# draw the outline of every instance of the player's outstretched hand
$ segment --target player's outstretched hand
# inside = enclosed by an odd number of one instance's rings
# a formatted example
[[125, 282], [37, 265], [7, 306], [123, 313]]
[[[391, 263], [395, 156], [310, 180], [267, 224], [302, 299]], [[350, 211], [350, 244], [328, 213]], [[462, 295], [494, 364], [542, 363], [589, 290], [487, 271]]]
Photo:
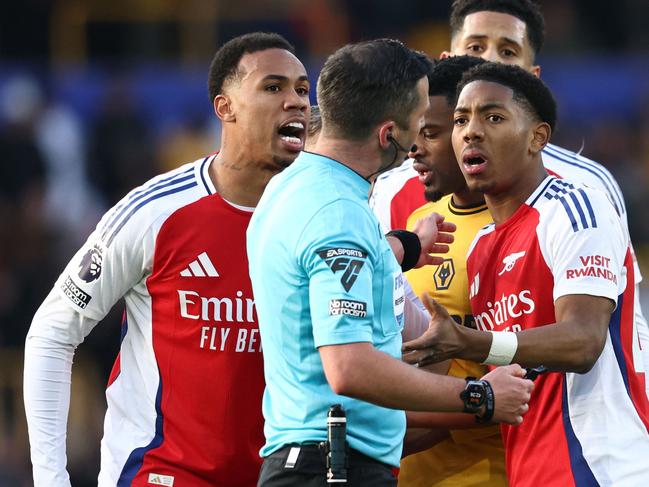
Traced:
[[403, 354], [402, 359], [406, 362], [420, 367], [440, 362], [455, 357], [462, 348], [462, 338], [460, 332], [460, 327], [449, 315], [446, 309], [427, 294], [423, 294], [422, 300], [429, 312], [431, 317], [428, 330], [419, 337], [403, 344], [402, 349]]
[[495, 408], [493, 419], [494, 422], [501, 422], [513, 425], [520, 425], [523, 421], [523, 416], [529, 409], [529, 402], [534, 385], [533, 381], [523, 378], [525, 374], [525, 370], [517, 364], [498, 367], [481, 378], [490, 383], [494, 392]]
[[449, 248], [447, 244], [452, 243], [454, 239], [452, 234], [456, 229], [456, 225], [450, 222], [444, 222], [444, 216], [437, 213], [432, 213], [418, 220], [413, 227], [413, 232], [419, 236], [422, 250], [418, 261], [414, 268], [421, 267], [425, 265], [440, 265], [443, 261], [443, 257], [430, 255], [448, 252]]

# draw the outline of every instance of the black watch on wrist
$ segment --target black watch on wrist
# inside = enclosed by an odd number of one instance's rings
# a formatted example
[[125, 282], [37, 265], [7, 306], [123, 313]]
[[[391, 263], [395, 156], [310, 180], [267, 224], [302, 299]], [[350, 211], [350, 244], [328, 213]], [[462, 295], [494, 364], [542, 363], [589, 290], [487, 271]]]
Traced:
[[486, 399], [486, 389], [483, 381], [478, 380], [474, 377], [467, 377], [466, 382], [465, 389], [460, 393], [460, 397], [463, 401], [464, 405], [464, 412], [469, 413], [477, 413], [485, 403]]
[[467, 377], [466, 382], [465, 389], [459, 394], [464, 404], [464, 412], [471, 413], [479, 413], [482, 407], [485, 406], [485, 410], [484, 414], [480, 416], [476, 414], [476, 422], [483, 423], [490, 421], [494, 413], [494, 397], [493, 390], [487, 380], [478, 380], [474, 377]]

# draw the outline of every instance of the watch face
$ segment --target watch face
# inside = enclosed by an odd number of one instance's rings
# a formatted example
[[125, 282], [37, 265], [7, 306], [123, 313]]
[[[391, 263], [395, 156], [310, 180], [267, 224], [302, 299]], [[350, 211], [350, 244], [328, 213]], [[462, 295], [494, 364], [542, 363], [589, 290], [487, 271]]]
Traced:
[[476, 381], [476, 382], [470, 381], [467, 385], [464, 392], [464, 400], [466, 408], [476, 409], [480, 408], [484, 403], [486, 399], [486, 393], [484, 385], [481, 383]]

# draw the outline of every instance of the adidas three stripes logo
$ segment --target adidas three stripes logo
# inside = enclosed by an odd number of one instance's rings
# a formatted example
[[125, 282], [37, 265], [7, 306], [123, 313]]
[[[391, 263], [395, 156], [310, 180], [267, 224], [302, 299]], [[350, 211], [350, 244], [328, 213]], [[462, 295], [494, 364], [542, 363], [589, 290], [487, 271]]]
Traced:
[[179, 273], [183, 277], [218, 277], [219, 274], [210, 259], [207, 253], [203, 252], [183, 270]]

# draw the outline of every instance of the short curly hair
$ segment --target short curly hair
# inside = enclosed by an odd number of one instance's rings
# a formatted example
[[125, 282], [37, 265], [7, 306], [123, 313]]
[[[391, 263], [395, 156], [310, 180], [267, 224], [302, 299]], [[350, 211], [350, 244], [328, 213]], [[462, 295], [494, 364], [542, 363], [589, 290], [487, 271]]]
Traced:
[[463, 27], [466, 16], [478, 12], [488, 11], [502, 13], [514, 16], [522, 21], [526, 24], [528, 40], [536, 55], [538, 55], [543, 45], [545, 36], [545, 24], [543, 15], [538, 4], [531, 0], [454, 0], [451, 7], [450, 20], [451, 36], [454, 37]]
[[513, 91], [513, 98], [535, 119], [547, 123], [554, 132], [556, 124], [557, 112], [557, 105], [553, 94], [544, 82], [539, 78], [518, 66], [499, 63], [487, 62], [470, 69], [465, 73], [457, 87], [457, 96], [468, 83], [476, 81], [484, 81], [493, 82], [508, 87]]
[[216, 53], [210, 65], [208, 79], [208, 91], [211, 103], [222, 92], [224, 83], [229, 80], [235, 78], [238, 74], [238, 66], [241, 59], [245, 54], [276, 48], [285, 50], [295, 55], [295, 49], [285, 38], [278, 34], [274, 33], [255, 32], [236, 37], [225, 43]]
[[457, 92], [456, 89], [464, 73], [475, 66], [488, 62], [480, 58], [473, 56], [464, 55], [460, 56], [452, 56], [444, 59], [434, 60], [434, 65], [428, 75], [429, 89], [428, 96], [444, 96], [449, 106], [454, 106]]

